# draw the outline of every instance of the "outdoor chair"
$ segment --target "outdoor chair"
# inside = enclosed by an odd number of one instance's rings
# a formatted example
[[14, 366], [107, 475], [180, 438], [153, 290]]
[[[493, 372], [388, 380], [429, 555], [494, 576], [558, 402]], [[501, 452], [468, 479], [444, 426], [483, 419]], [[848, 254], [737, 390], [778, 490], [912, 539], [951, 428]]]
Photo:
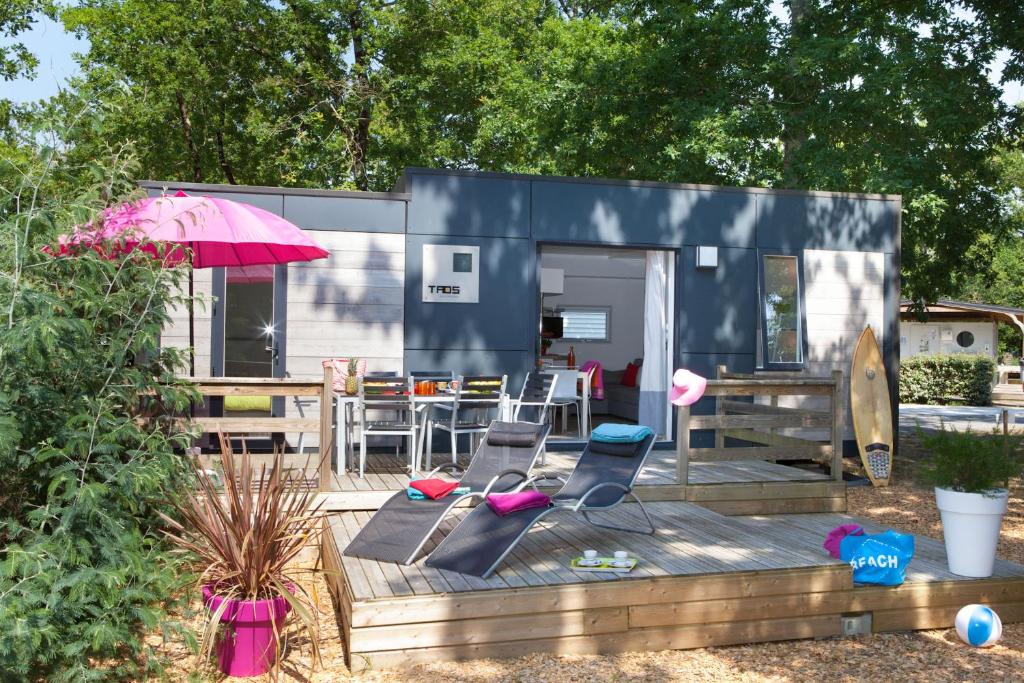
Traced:
[[470, 492], [460, 496], [452, 495], [438, 499], [413, 500], [402, 490], [387, 500], [342, 552], [347, 556], [411, 564], [448, 514], [459, 503], [485, 497], [488, 493], [509, 491], [524, 481], [542, 449], [550, 429], [548, 425], [520, 424], [495, 421], [491, 425], [466, 469], [456, 464], [445, 464], [431, 471], [428, 478], [442, 472], [461, 473], [460, 486], [469, 488]]
[[554, 374], [533, 372], [528, 374], [524, 382], [520, 395], [513, 412], [513, 422], [526, 422], [543, 423], [547, 422], [553, 396], [557, 386], [558, 377]]
[[[408, 438], [409, 469], [414, 475], [420, 468], [417, 435], [418, 423], [414, 402], [412, 377], [367, 376], [360, 379], [357, 408], [360, 431], [360, 452], [359, 478], [364, 478], [367, 449], [367, 438], [371, 436], [396, 436]], [[387, 417], [383, 419], [370, 419], [368, 411], [386, 411]]]
[[[441, 403], [435, 406], [440, 413], [437, 419], [433, 421], [433, 427], [449, 434], [451, 445], [452, 462], [457, 463], [458, 436], [467, 434], [472, 437], [486, 432], [490, 421], [489, 410], [499, 408], [506, 389], [507, 375], [500, 376], [474, 376], [457, 378], [457, 387], [450, 404]], [[429, 468], [432, 448], [432, 433], [428, 431], [427, 442], [427, 459]], [[473, 452], [473, 445], [471, 441], [470, 452]]]
[[[549, 372], [558, 376], [557, 386], [552, 397], [552, 407], [555, 411], [560, 408], [562, 412], [562, 430], [563, 434], [567, 432], [568, 418], [568, 408], [571, 406], [576, 408], [578, 434], [581, 440], [584, 436], [583, 429], [583, 422], [581, 413], [583, 400], [582, 392], [578, 389], [579, 377], [579, 371], [574, 370], [553, 369]], [[591, 368], [582, 380], [589, 386], [595, 369]]]
[[[655, 528], [645, 508], [633, 491], [634, 484], [654, 444], [655, 434], [648, 434], [643, 440], [633, 443], [609, 443], [589, 441], [569, 478], [551, 499], [551, 506], [523, 510], [500, 516], [486, 504], [477, 505], [431, 553], [426, 562], [428, 566], [484, 578], [489, 577], [534, 525], [547, 517], [562, 513], [581, 513], [584, 519], [595, 526], [624, 531], [651, 534], [655, 533]], [[591, 513], [607, 511], [621, 504], [629, 496], [639, 505], [649, 529], [641, 530], [600, 523], [590, 518]], [[529, 478], [517, 487], [517, 492], [545, 480], [564, 480], [545, 474], [539, 474]]]

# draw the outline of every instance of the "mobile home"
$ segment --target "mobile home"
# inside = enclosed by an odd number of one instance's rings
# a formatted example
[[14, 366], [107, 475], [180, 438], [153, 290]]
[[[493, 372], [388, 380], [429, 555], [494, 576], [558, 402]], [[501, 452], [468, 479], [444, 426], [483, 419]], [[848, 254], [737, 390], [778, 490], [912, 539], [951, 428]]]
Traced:
[[[142, 184], [152, 194], [177, 190], [244, 201], [283, 216], [305, 230], [332, 254], [325, 260], [269, 268], [196, 270], [196, 287], [216, 302], [196, 316], [197, 375], [301, 376], [318, 375], [323, 359], [354, 356], [367, 359], [369, 370], [408, 372], [424, 369], [507, 374], [512, 394], [535, 367], [563, 363], [571, 348], [577, 362], [596, 361], [603, 369], [603, 398], [592, 397], [593, 420], [642, 421], [671, 441], [673, 429], [665, 396], [674, 367], [712, 375], [719, 364], [734, 372], [826, 376], [836, 368], [848, 374], [854, 344], [865, 325], [872, 325], [882, 345], [891, 387], [895, 387], [899, 348], [900, 197], [487, 173], [407, 168], [393, 192], [377, 193], [147, 181]], [[178, 312], [163, 341], [172, 346], [188, 342], [184, 312]], [[545, 318], [561, 318], [559, 334], [541, 336]], [[281, 401], [278, 412], [302, 409]]]

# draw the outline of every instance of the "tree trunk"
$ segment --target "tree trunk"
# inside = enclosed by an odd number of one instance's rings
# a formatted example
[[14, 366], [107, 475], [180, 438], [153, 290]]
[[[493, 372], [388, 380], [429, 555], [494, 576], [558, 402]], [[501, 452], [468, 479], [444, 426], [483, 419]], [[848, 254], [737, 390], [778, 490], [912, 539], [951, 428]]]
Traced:
[[355, 84], [354, 91], [361, 101], [353, 142], [352, 159], [352, 173], [357, 188], [364, 191], [368, 189], [368, 180], [366, 170], [366, 162], [369, 144], [369, 130], [371, 118], [371, 102], [369, 77], [370, 61], [363, 42], [363, 29], [362, 4], [357, 4], [355, 10], [349, 14], [349, 23], [351, 31], [354, 62], [353, 71]]
[[192, 133], [192, 126], [184, 96], [181, 91], [176, 91], [176, 98], [182, 127], [186, 150], [192, 167], [192, 180], [197, 183], [202, 181], [202, 172], [200, 159], [193, 140]]
[[[224, 141], [224, 137], [222, 129], [218, 128], [216, 132], [216, 138], [219, 163], [222, 170], [230, 185], [234, 185], [238, 184], [235, 178], [232, 167], [226, 156]], [[223, 124], [223, 117], [221, 123]]]
[[807, 30], [808, 15], [813, 11], [812, 4], [813, 0], [790, 0], [789, 70], [785, 77], [788, 82], [782, 96], [784, 128], [782, 133], [783, 155], [782, 166], [783, 176], [782, 183], [785, 188], [803, 188], [807, 181], [797, 163], [799, 153], [807, 141], [809, 136], [803, 117], [803, 111], [811, 102], [813, 95], [804, 79], [796, 70], [800, 69], [795, 51], [806, 49], [806, 41], [811, 38]]

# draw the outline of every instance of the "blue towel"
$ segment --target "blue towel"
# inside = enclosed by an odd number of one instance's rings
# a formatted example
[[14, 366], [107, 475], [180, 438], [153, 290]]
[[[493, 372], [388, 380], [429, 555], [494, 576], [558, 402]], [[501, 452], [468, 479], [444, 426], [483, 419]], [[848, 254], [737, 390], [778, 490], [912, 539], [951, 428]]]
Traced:
[[[408, 499], [413, 500], [426, 500], [427, 496], [417, 489], [411, 487], [407, 487], [406, 492]], [[457, 488], [447, 495], [464, 495], [470, 493], [471, 491], [470, 487], [466, 486], [457, 487]]]
[[649, 436], [653, 435], [653, 431], [649, 427], [641, 425], [632, 425], [609, 423], [605, 423], [600, 425], [591, 432], [591, 440], [609, 443], [634, 443], [639, 442]]

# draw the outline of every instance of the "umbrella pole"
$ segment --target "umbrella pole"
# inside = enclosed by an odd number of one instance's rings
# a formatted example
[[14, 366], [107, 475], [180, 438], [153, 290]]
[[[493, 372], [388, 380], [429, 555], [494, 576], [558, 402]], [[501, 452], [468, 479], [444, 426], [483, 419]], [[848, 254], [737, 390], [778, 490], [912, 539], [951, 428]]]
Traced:
[[195, 340], [194, 317], [194, 303], [193, 299], [194, 293], [194, 276], [191, 266], [189, 270], [188, 289], [189, 329], [189, 359], [190, 377], [195, 377], [195, 357], [194, 346]]

